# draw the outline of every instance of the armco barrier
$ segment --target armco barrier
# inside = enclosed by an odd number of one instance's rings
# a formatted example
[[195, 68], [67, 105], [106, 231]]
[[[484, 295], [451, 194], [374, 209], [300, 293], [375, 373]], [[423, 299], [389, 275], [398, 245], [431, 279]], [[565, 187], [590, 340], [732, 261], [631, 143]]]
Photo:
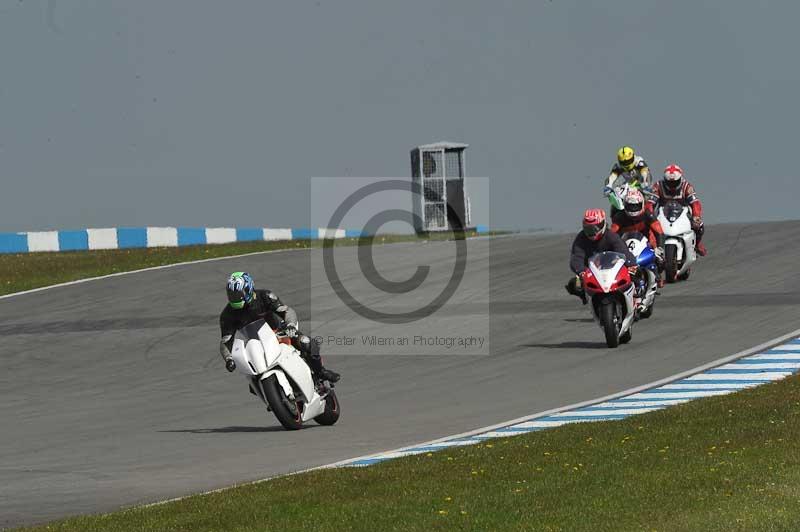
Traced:
[[[56, 252], [63, 251], [116, 249], [155, 247], [169, 247], [240, 242], [286, 240], [314, 240], [322, 238], [349, 238], [361, 236], [361, 230], [328, 229], [324, 228], [203, 228], [181, 227], [123, 227], [119, 228], [92, 228], [80, 230], [9, 233], [0, 233], [0, 253]], [[488, 226], [477, 226], [477, 233], [488, 233]]]

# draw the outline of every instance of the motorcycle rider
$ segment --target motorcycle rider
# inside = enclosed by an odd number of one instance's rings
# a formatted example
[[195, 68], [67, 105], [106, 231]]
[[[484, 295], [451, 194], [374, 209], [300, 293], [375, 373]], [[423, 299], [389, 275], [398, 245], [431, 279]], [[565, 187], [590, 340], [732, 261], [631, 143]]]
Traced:
[[576, 236], [571, 247], [570, 268], [575, 275], [564, 287], [569, 294], [577, 296], [586, 304], [588, 300], [582, 287], [584, 274], [589, 258], [598, 252], [611, 251], [623, 254], [626, 258], [626, 264], [631, 274], [635, 275], [638, 270], [635, 258], [617, 233], [607, 230], [606, 215], [603, 209], [587, 209], [584, 214], [582, 222], [582, 229]]
[[[628, 146], [622, 146], [617, 153], [617, 163], [613, 166], [609, 175], [605, 182], [604, 195], [609, 196], [614, 189], [614, 184], [621, 178], [627, 183], [635, 187], [649, 187], [651, 184], [651, 176], [649, 168], [646, 162], [641, 156], [637, 155], [632, 147]], [[620, 210], [612, 207], [612, 215]]]
[[228, 301], [220, 316], [221, 341], [220, 346], [220, 353], [225, 361], [226, 369], [231, 373], [236, 367], [230, 351], [233, 344], [233, 336], [237, 330], [254, 321], [262, 318], [274, 331], [283, 333], [292, 340], [292, 345], [298, 350], [318, 381], [337, 382], [341, 375], [322, 366], [319, 342], [297, 331], [298, 322], [297, 315], [293, 308], [285, 304], [270, 290], [256, 289], [252, 278], [247, 272], [234, 272], [228, 280], [226, 288]]
[[662, 205], [668, 201], [677, 201], [691, 210], [691, 224], [696, 236], [695, 248], [699, 256], [706, 256], [707, 252], [705, 245], [701, 242], [704, 232], [704, 225], [702, 217], [702, 204], [696, 193], [694, 186], [685, 179], [683, 169], [678, 164], [670, 164], [664, 170], [663, 179], [655, 184], [652, 189], [653, 197], [648, 200], [647, 209], [655, 214], [658, 204]]
[[[664, 244], [665, 238], [663, 229], [652, 210], [646, 208], [644, 196], [640, 190], [630, 189], [624, 199], [624, 210], [616, 212], [612, 217], [612, 223], [611, 230], [620, 235], [630, 232], [639, 232], [647, 237], [659, 264], [663, 264], [664, 256]], [[659, 271], [657, 282], [659, 288], [663, 287], [664, 283]]]

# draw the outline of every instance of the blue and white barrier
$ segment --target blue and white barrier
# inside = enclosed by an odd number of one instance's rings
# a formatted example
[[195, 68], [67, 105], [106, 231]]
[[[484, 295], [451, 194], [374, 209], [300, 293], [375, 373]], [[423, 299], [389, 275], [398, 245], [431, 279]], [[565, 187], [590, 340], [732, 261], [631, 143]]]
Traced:
[[[218, 228], [166, 227], [131, 227], [129, 228], [92, 228], [80, 230], [7, 233], [0, 233], [0, 253], [20, 253], [118, 249], [156, 247], [172, 247], [192, 245], [219, 244], [238, 242], [292, 240], [315, 240], [327, 238], [351, 238], [361, 236], [362, 232], [358, 230], [315, 228], [234, 228], [222, 227]], [[477, 233], [488, 233], [488, 226], [478, 226]]]
[[359, 237], [362, 232], [341, 229], [309, 228], [282, 229], [278, 228], [225, 228], [159, 227], [132, 227], [128, 228], [92, 228], [80, 230], [9, 233], [0, 233], [0, 253], [14, 253], [122, 249], [130, 248], [167, 247], [257, 241], [300, 240], [312, 240], [330, 238]]

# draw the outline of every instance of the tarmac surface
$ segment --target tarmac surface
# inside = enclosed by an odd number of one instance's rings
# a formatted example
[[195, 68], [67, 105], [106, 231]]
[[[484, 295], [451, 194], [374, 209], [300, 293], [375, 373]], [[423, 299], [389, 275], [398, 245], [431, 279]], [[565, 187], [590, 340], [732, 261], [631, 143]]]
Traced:
[[[322, 250], [294, 250], [174, 267], [88, 282], [0, 300], [0, 427], [0, 527], [36, 523], [74, 514], [103, 512], [287, 473], [458, 433], [575, 402], [591, 399], [669, 376], [763, 342], [798, 328], [800, 321], [800, 291], [796, 282], [800, 251], [782, 244], [798, 239], [800, 221], [712, 226], [706, 231], [710, 256], [700, 259], [689, 281], [665, 287], [651, 319], [636, 323], [630, 345], [606, 349], [601, 332], [577, 299], [564, 293], [570, 235], [506, 237], [468, 241], [464, 277], [457, 292], [434, 314], [406, 324], [375, 323], [352, 312], [333, 291], [321, 270]], [[223, 284], [229, 272], [249, 270], [259, 287], [271, 288], [300, 313], [302, 330], [322, 336], [327, 365], [344, 375], [336, 389], [343, 407], [338, 425], [287, 432], [248, 391], [242, 376], [227, 373], [218, 354], [218, 315], [225, 303]], [[453, 242], [375, 246], [376, 269], [392, 281], [406, 280], [421, 263], [431, 267], [423, 286], [407, 295], [379, 291], [361, 274], [354, 249], [335, 250], [337, 272], [355, 299], [388, 312], [414, 312], [441, 291], [451, 277], [455, 255]], [[413, 346], [414, 336], [485, 339], [484, 347]], [[371, 347], [362, 337], [412, 338], [411, 346]]]

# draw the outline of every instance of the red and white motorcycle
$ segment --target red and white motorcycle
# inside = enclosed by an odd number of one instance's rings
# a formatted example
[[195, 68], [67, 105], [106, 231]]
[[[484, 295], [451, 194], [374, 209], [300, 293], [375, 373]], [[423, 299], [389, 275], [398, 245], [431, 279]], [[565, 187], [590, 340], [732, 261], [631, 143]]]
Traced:
[[588, 264], [583, 276], [583, 289], [591, 301], [591, 307], [594, 319], [604, 331], [607, 346], [614, 349], [621, 343], [626, 343], [630, 341], [632, 336], [632, 327], [636, 313], [636, 304], [634, 298], [635, 288], [625, 263], [625, 256], [615, 252], [602, 252], [594, 255], [589, 259]]
[[237, 369], [246, 376], [251, 392], [263, 401], [286, 429], [292, 430], [301, 428], [304, 422], [313, 419], [321, 425], [333, 425], [339, 419], [340, 407], [332, 384], [320, 387], [316, 386], [310, 368], [293, 346], [288, 338], [279, 338], [266, 322], [262, 319], [251, 323], [236, 332], [231, 353]]

